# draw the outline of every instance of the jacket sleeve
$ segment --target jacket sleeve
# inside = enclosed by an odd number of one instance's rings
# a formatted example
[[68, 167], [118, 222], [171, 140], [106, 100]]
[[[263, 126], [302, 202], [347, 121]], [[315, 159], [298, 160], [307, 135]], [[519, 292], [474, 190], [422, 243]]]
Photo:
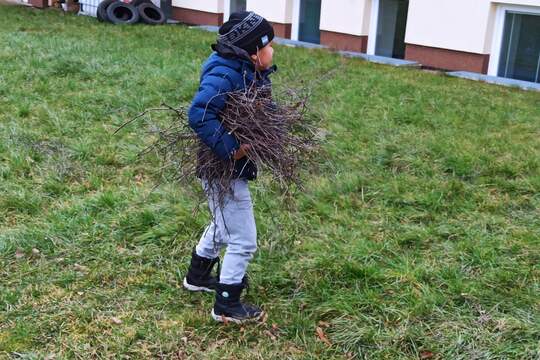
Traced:
[[224, 108], [226, 103], [227, 93], [233, 90], [231, 82], [227, 78], [222, 75], [215, 75], [210, 73], [203, 78], [197, 93], [195, 95], [188, 113], [189, 124], [203, 142], [212, 149], [217, 156], [223, 160], [227, 160], [231, 158], [233, 153], [239, 148], [239, 144], [235, 137], [227, 132], [227, 131], [222, 125], [219, 116], [220, 111]]

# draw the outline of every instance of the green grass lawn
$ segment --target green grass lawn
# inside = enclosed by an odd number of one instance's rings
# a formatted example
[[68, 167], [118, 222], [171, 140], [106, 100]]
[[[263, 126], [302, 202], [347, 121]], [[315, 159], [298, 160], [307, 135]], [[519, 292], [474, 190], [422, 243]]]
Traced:
[[[274, 77], [276, 86], [315, 80], [337, 67], [336, 74], [318, 85], [312, 100], [313, 111], [322, 114], [327, 135], [319, 173], [307, 179], [306, 190], [285, 207], [268, 191], [265, 178], [253, 185], [260, 248], [250, 268], [252, 283], [248, 298], [270, 312], [266, 323], [244, 327], [216, 325], [211, 318], [212, 295], [187, 293], [180, 287], [190, 253], [208, 219], [204, 204], [198, 205], [179, 185], [165, 184], [152, 193], [158, 162], [150, 158], [137, 161], [137, 154], [150, 140], [142, 123], [132, 125], [118, 135], [111, 134], [120, 124], [144, 109], [162, 103], [187, 105], [198, 85], [199, 70], [215, 35], [181, 26], [111, 26], [92, 19], [20, 7], [0, 6], [0, 358], [42, 359], [52, 353], [58, 358], [282, 359], [538, 359], [540, 331], [540, 94], [442, 76], [411, 69], [401, 69], [341, 58], [333, 53], [277, 46], [275, 57], [280, 70]], [[321, 328], [329, 342], [320, 341], [315, 328]]]

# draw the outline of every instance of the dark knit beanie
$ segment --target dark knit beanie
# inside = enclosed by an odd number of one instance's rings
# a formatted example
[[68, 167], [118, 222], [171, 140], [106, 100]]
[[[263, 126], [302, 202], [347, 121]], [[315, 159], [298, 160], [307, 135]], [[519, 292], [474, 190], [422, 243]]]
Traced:
[[272, 25], [265, 19], [261, 16], [253, 12], [236, 12], [231, 14], [228, 21], [223, 24], [219, 29], [218, 42], [233, 45], [245, 50], [250, 55], [256, 54], [257, 50], [261, 49], [273, 40], [274, 36], [274, 31]]

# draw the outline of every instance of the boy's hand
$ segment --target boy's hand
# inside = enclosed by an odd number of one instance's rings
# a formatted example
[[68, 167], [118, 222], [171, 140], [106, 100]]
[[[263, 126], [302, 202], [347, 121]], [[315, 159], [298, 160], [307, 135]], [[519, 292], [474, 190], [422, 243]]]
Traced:
[[234, 153], [233, 158], [235, 160], [239, 160], [244, 157], [246, 156], [248, 151], [251, 150], [251, 145], [247, 144], [241, 144], [239, 149]]

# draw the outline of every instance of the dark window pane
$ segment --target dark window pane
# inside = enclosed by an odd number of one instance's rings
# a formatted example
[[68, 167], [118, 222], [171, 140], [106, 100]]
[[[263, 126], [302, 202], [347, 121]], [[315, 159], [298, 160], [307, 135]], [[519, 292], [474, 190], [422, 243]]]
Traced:
[[376, 45], [375, 53], [378, 55], [397, 58], [404, 58], [405, 52], [405, 35], [408, 11], [408, 0], [380, 0], [379, 7], [377, 30]]
[[321, 0], [302, 0], [300, 6], [299, 33], [299, 40], [314, 43], [320, 43], [320, 22]]
[[534, 82], [540, 82], [540, 16], [507, 12], [505, 20], [501, 53], [498, 76], [505, 77]]
[[405, 56], [405, 37], [407, 20], [408, 12], [409, 0], [403, 0], [399, 1], [394, 40], [393, 53], [392, 57], [397, 58], [403, 59]]
[[246, 0], [231, 0], [231, 7], [230, 11], [231, 13], [241, 11], [246, 11]]

